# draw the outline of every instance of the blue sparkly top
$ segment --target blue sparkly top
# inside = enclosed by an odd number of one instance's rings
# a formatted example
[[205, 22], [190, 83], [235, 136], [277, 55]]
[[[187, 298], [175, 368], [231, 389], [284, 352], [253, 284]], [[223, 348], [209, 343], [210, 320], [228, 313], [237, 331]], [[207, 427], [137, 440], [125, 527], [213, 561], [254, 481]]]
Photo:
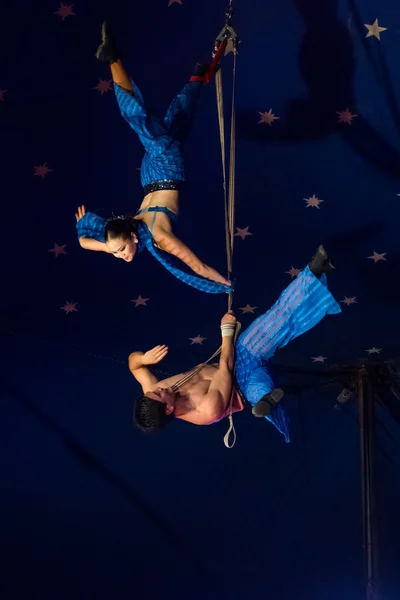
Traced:
[[[182, 282], [203, 292], [212, 294], [229, 293], [233, 291], [233, 286], [228, 286], [205, 279], [184, 271], [179, 267], [177, 261], [169, 254], [156, 247], [155, 247], [152, 236], [146, 224], [138, 220], [138, 236], [139, 240], [138, 247], [138, 251], [148, 250], [169, 272]], [[89, 212], [76, 223], [78, 238], [85, 237], [91, 238], [104, 243], [105, 239], [105, 230], [108, 220], [101, 217], [93, 213]]]

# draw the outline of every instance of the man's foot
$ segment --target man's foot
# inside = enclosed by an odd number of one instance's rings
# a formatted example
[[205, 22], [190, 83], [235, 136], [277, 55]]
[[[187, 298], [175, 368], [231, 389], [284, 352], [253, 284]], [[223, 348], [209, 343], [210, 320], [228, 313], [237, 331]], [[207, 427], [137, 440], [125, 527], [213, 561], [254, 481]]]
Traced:
[[252, 408], [252, 414], [256, 417], [265, 417], [269, 416], [278, 403], [282, 399], [284, 395], [284, 391], [280, 388], [276, 388], [271, 392], [262, 397]]
[[330, 258], [327, 254], [323, 246], [320, 245], [310, 264], [310, 270], [315, 276], [319, 278], [323, 273], [328, 273], [335, 269], [334, 265], [332, 263]]
[[111, 64], [119, 60], [120, 56], [119, 48], [107, 22], [103, 22], [102, 27], [102, 42], [98, 48], [96, 54], [96, 58], [101, 61]]

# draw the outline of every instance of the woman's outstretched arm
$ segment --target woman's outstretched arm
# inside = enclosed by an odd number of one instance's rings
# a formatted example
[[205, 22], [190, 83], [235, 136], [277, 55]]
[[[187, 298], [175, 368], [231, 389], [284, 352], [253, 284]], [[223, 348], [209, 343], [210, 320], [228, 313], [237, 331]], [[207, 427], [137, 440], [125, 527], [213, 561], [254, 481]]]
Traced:
[[81, 237], [80, 239], [79, 237], [79, 243], [81, 247], [88, 250], [97, 251], [102, 251], [111, 254], [111, 252], [108, 248], [105, 243], [98, 241], [94, 239], [85, 237]]
[[[111, 253], [104, 242], [101, 242], [94, 239], [87, 237], [83, 236], [79, 238], [79, 243], [81, 247], [88, 250], [97, 251], [102, 251], [110, 254]], [[86, 214], [86, 209], [84, 205], [80, 205], [82, 206], [78, 206], [77, 211], [75, 214], [76, 221], [79, 222]]]
[[175, 256], [183, 262], [199, 276], [209, 279], [209, 280], [229, 286], [230, 282], [214, 269], [205, 264], [180, 240], [171, 232], [163, 230], [159, 230], [153, 233], [153, 238], [161, 249]]

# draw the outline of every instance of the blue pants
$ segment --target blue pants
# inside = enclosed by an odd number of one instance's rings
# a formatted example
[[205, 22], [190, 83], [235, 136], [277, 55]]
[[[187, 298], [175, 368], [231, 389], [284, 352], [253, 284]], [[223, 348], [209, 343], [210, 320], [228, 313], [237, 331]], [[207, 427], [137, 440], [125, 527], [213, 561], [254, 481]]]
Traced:
[[156, 181], [165, 180], [185, 181], [184, 162], [182, 148], [190, 128], [201, 89], [203, 84], [199, 82], [188, 83], [176, 97], [171, 104], [163, 121], [147, 111], [142, 94], [133, 81], [133, 96], [124, 91], [120, 86], [114, 85], [116, 96], [122, 115], [137, 134], [145, 150], [145, 154], [141, 167], [141, 182], [143, 187]]
[[[275, 386], [268, 368], [265, 362], [273, 356], [277, 350], [285, 346], [292, 340], [298, 337], [318, 324], [326, 314], [336, 314], [341, 312], [341, 308], [328, 290], [325, 274], [318, 280], [311, 272], [307, 266], [297, 277], [282, 293], [272, 308], [258, 318], [239, 336], [236, 346], [236, 374], [237, 382], [246, 399], [253, 405], [265, 395], [273, 390]], [[285, 437], [285, 441], [289, 442], [288, 420], [283, 405], [279, 404], [268, 418]]]

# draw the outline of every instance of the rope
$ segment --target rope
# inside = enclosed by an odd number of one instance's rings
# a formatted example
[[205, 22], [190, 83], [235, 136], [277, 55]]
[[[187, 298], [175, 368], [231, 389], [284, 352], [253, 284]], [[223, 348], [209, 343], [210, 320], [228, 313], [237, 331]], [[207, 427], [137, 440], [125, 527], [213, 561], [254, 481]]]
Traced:
[[[236, 123], [235, 114], [236, 94], [237, 36], [231, 26], [232, 14], [232, 0], [230, 0], [228, 10], [226, 14], [226, 24], [218, 37], [214, 48], [213, 59], [208, 74], [211, 78], [215, 73], [218, 118], [220, 138], [223, 179], [224, 213], [225, 217], [225, 236], [228, 279], [232, 280], [233, 264], [234, 233], [235, 215], [235, 188], [236, 154]], [[222, 81], [222, 73], [221, 69], [216, 72], [222, 53], [226, 47], [228, 38], [232, 40], [234, 57], [231, 117], [230, 151], [229, 164], [229, 186], [227, 186], [226, 143]], [[194, 377], [208, 364], [221, 353], [222, 345], [209, 359], [186, 374], [171, 387], [175, 393], [185, 384]], [[224, 445], [231, 450], [236, 443], [236, 433], [232, 416], [233, 406], [233, 389], [232, 391], [229, 409], [229, 429], [224, 438]], [[228, 312], [233, 308], [233, 291], [228, 294]], [[236, 343], [237, 337], [241, 328], [241, 324], [237, 322], [235, 332], [234, 343]], [[233, 442], [229, 443], [230, 434], [233, 434]]]
[[[233, 80], [232, 93], [231, 116], [231, 124], [229, 170], [229, 189], [227, 185], [226, 148], [225, 122], [224, 121], [224, 107], [222, 83], [222, 72], [220, 69], [216, 75], [216, 88], [217, 104], [220, 138], [223, 180], [224, 209], [225, 219], [225, 235], [228, 279], [231, 279], [233, 270], [233, 258], [235, 211], [235, 184], [236, 162], [236, 125], [235, 112], [236, 96], [237, 44], [237, 37], [233, 38], [234, 50]], [[232, 309], [233, 301], [233, 293], [230, 292], [228, 298], [228, 311]], [[226, 39], [221, 45], [225, 42], [226, 46]], [[227, 32], [232, 35], [230, 31]]]

